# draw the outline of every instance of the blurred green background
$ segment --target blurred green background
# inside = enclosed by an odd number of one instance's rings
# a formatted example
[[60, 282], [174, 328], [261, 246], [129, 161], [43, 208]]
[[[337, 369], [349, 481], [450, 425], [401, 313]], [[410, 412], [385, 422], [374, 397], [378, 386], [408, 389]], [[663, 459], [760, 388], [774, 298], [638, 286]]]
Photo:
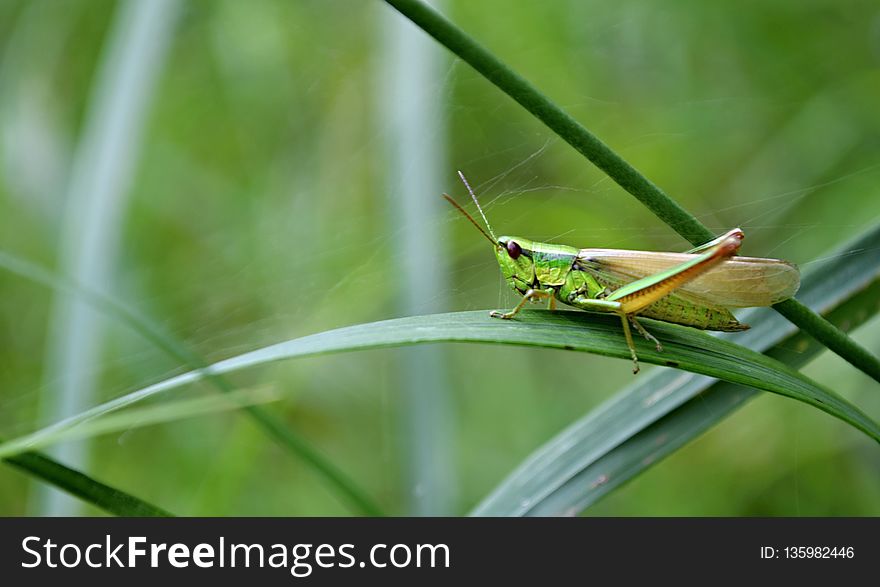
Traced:
[[[508, 307], [514, 302], [482, 237], [438, 197], [443, 190], [467, 201], [454, 171], [463, 170], [481, 196], [496, 231], [577, 246], [685, 250], [688, 244], [524, 111], [379, 0], [1, 1], [0, 9], [0, 249], [36, 261], [127, 302], [212, 362], [286, 339], [343, 326], [415, 313]], [[716, 232], [740, 225], [747, 233], [744, 254], [785, 258], [804, 266], [880, 219], [880, 6], [874, 1], [649, 2], [445, 0], [439, 8], [561, 105]], [[388, 513], [466, 513], [534, 449], [631, 380], [628, 362], [573, 353], [476, 345], [441, 345], [288, 361], [232, 377], [242, 387], [271, 386], [286, 396], [269, 407], [368, 491]], [[767, 394], [589, 510], [600, 515], [880, 515], [880, 455], [874, 442], [845, 424], [803, 404]], [[245, 416], [229, 412], [99, 437], [66, 455], [93, 476], [182, 515], [349, 515], [353, 510], [307, 466], [281, 449]], [[82, 310], [63, 296], [4, 272], [0, 285], [0, 435], [11, 438], [69, 413], [186, 370], [123, 325]], [[49, 495], [5, 465], [0, 468], [0, 514], [98, 513]], [[877, 384], [827, 352], [805, 370], [876, 417], [880, 414]], [[854, 334], [857, 340], [880, 353], [880, 322], [875, 319]], [[175, 391], [176, 397], [213, 393], [206, 385]]]

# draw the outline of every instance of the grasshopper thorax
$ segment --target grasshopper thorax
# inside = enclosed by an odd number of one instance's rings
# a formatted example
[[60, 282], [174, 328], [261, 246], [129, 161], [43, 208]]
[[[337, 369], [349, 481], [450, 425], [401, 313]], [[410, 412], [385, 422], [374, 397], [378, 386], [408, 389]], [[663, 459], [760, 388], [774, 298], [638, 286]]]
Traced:
[[498, 263], [505, 278], [514, 289], [521, 291], [530, 287], [543, 289], [562, 285], [575, 264], [579, 250], [569, 246], [538, 242], [518, 237], [504, 236], [498, 239], [498, 245], [495, 250]]

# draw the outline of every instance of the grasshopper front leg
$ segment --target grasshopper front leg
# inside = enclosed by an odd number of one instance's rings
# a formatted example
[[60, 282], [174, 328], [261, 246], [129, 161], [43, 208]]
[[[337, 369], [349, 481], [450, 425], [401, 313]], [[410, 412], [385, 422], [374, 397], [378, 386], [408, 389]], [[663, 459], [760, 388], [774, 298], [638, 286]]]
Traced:
[[549, 297], [552, 301], [553, 291], [551, 290], [538, 290], [529, 288], [526, 292], [524, 296], [513, 310], [504, 313], [494, 310], [490, 312], [490, 317], [505, 319], [511, 319], [522, 309], [527, 302], [536, 299], [546, 298]]

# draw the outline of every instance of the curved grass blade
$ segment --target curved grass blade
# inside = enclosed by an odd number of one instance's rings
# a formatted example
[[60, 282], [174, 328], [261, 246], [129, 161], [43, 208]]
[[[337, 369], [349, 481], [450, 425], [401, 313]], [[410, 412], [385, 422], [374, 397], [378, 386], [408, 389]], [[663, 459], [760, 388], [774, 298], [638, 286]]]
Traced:
[[[712, 426], [757, 394], [756, 390], [731, 383], [669, 370], [656, 370], [618, 394], [567, 428], [535, 452], [474, 509], [473, 515], [560, 515], [575, 514]], [[849, 331], [880, 311], [880, 257], [872, 252], [880, 248], [880, 229], [879, 225], [863, 235], [849, 242], [805, 274], [801, 291], [802, 299], [813, 309], [824, 314], [836, 325]], [[822, 346], [769, 310], [753, 310], [746, 318], [754, 327], [737, 338], [753, 350], [763, 350], [792, 366], [801, 365], [822, 350]]]
[[17, 455], [4, 458], [4, 462], [69, 493], [113, 515], [132, 517], [173, 517], [171, 513], [127, 493], [96, 480], [81, 472], [63, 465], [40, 453], [28, 451]]
[[[623, 339], [617, 317], [574, 311], [525, 311], [515, 322], [490, 319], [484, 310], [402, 318], [341, 328], [279, 343], [215, 363], [205, 370], [188, 372], [149, 386], [110, 401], [22, 437], [23, 446], [63, 430], [77, 426], [115, 410], [199, 380], [207, 374], [223, 374], [284, 359], [431, 342], [476, 342], [545, 347], [587, 352], [630, 360], [629, 351]], [[855, 406], [797, 371], [767, 356], [691, 328], [654, 321], [651, 328], [665, 346], [662, 354], [646, 341], [637, 341], [638, 353], [643, 362], [670, 366], [783, 395], [812, 405], [852, 425], [880, 442], [880, 427]]]
[[[225, 379], [209, 371], [207, 362], [173, 337], [163, 332], [147, 319], [113, 299], [56, 276], [44, 268], [4, 251], [0, 251], [0, 268], [53, 289], [73, 294], [99, 311], [114, 318], [127, 325], [144, 338], [171, 357], [195, 369], [209, 383], [222, 392], [230, 393], [235, 389]], [[246, 406], [245, 410], [257, 423], [266, 432], [290, 452], [298, 456], [320, 475], [358, 510], [365, 515], [382, 516], [382, 511], [366, 492], [288, 425], [259, 406]]]
[[16, 454], [24, 450], [32, 450], [53, 445], [60, 442], [75, 440], [113, 433], [151, 425], [227, 411], [238, 410], [248, 406], [276, 401], [280, 399], [280, 394], [265, 388], [238, 390], [227, 394], [168, 401], [161, 404], [114, 413], [93, 420], [81, 426], [58, 431], [56, 434], [42, 437], [38, 442], [28, 442], [26, 447], [21, 445], [21, 439], [13, 439], [0, 443], [0, 459]]

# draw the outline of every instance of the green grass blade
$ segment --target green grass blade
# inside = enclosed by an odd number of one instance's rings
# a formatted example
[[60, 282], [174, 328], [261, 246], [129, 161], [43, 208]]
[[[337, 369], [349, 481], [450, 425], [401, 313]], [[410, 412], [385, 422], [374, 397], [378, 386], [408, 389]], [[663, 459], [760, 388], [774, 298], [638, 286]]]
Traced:
[[[226, 393], [232, 392], [234, 387], [218, 374], [212, 373], [206, 361], [173, 337], [165, 333], [147, 319], [114, 299], [80, 286], [68, 280], [59, 278], [47, 269], [4, 251], [0, 251], [0, 268], [50, 288], [74, 295], [94, 308], [124, 324], [171, 357], [189, 366], [204, 379], [220, 391]], [[352, 480], [288, 425], [274, 415], [258, 406], [249, 406], [244, 409], [261, 428], [290, 452], [300, 458], [321, 476], [361, 513], [373, 516], [383, 515], [381, 508]]]
[[100, 482], [74, 469], [65, 466], [40, 453], [31, 451], [4, 458], [3, 461], [21, 470], [31, 476], [42, 480], [64, 491], [113, 515], [132, 517], [171, 517], [173, 514], [120, 490]]
[[44, 448], [65, 441], [78, 440], [123, 431], [127, 431], [135, 428], [227, 411], [237, 410], [258, 404], [280, 400], [280, 394], [266, 389], [259, 389], [237, 390], [228, 394], [169, 401], [156, 405], [124, 411], [120, 413], [113, 412], [103, 417], [97, 418], [81, 426], [60, 430], [56, 434], [41, 437], [38, 442], [28, 442], [24, 437], [14, 438], [0, 443], [0, 459], [26, 451]]
[[638, 171], [629, 163], [511, 68], [434, 9], [419, 0], [385, 0], [393, 7], [477, 71], [502, 91], [517, 102], [652, 211], [658, 217], [696, 246], [712, 239], [716, 236], [657, 186]]
[[[629, 360], [629, 351], [621, 333], [618, 317], [574, 311], [525, 311], [515, 321], [503, 321], [489, 318], [485, 310], [410, 317], [346, 327], [291, 340], [266, 347], [213, 364], [207, 371], [212, 374], [224, 374], [280, 360], [342, 352], [434, 342], [477, 342], [553, 348], [586, 352]], [[646, 320], [654, 334], [663, 342], [665, 350], [661, 353], [644, 340], [636, 343], [642, 362], [666, 365], [787, 396], [812, 405], [851, 424], [880, 442], [880, 427], [857, 408], [836, 394], [776, 360], [746, 348], [687, 327]], [[115, 410], [199, 380], [205, 376], [205, 369], [178, 375], [102, 404], [28, 435], [29, 441], [38, 441], [42, 436], [79, 425]]]
[[[651, 466], [731, 413], [759, 392], [740, 385], [668, 370], [658, 370], [627, 388], [567, 428], [535, 452], [496, 488], [474, 511], [474, 515], [560, 515], [577, 513], [610, 491]], [[879, 226], [842, 247], [824, 261], [814, 264], [804, 278], [801, 290], [803, 300], [815, 310], [823, 313], [835, 325], [854, 328], [880, 311], [880, 257], [870, 252], [880, 247], [880, 230]], [[736, 339], [754, 350], [761, 350], [792, 366], [799, 366], [822, 350], [822, 346], [769, 310], [754, 310], [746, 320], [755, 326]]]
[[[589, 160], [684, 238], [695, 245], [702, 245], [717, 236], [617, 153], [521, 76], [438, 12], [419, 0], [385, 0], [389, 4], [481, 74]], [[831, 350], [880, 383], [880, 360], [863, 347], [797, 300], [787, 300], [774, 306], [782, 315], [819, 340]]]
[[[832, 324], [803, 303], [797, 299], [792, 298], [774, 305], [773, 308], [793, 323], [799, 326], [803, 331], [808, 332], [818, 341], [847, 360], [848, 362], [874, 379], [880, 382], [880, 363], [872, 353], [849, 337], [846, 333]], [[845, 349], [843, 355], [837, 349]]]

